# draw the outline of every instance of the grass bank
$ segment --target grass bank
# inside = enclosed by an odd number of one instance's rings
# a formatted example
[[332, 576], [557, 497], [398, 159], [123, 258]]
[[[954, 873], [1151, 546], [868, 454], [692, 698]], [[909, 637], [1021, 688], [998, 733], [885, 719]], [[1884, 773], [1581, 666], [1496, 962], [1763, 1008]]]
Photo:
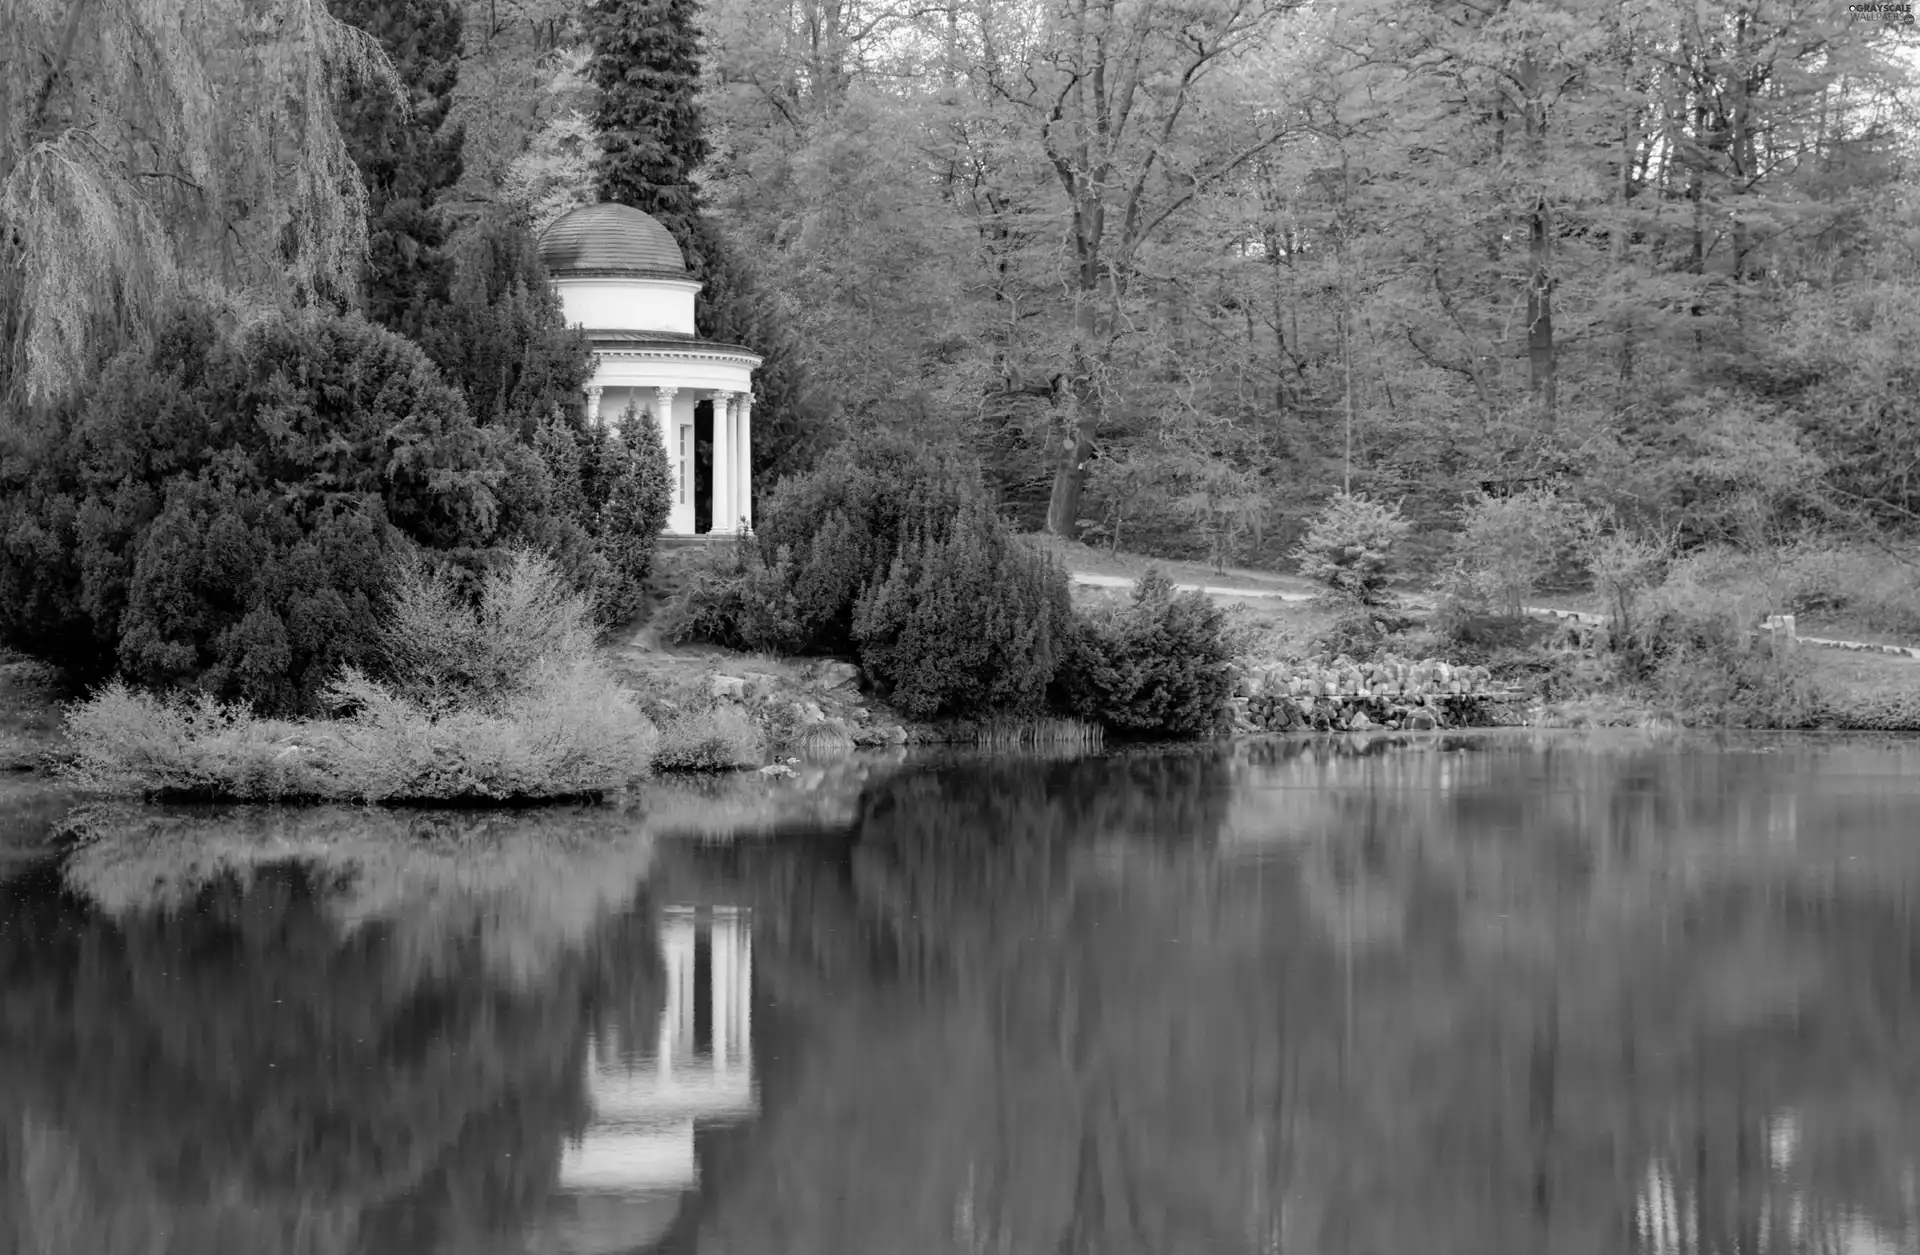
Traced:
[[[1427, 599], [1408, 597], [1382, 615], [1386, 632], [1358, 631], [1353, 614], [1323, 603], [1218, 597], [1237, 635], [1241, 664], [1250, 670], [1275, 663], [1326, 662], [1342, 654], [1357, 661], [1390, 654], [1489, 667], [1498, 687], [1523, 693], [1522, 699], [1499, 706], [1515, 725], [1568, 728], [1591, 727], [1663, 728], [1722, 725], [1727, 702], [1700, 700], [1755, 681], [1751, 675], [1726, 677], [1723, 664], [1702, 656], [1693, 660], [1701, 684], [1671, 686], [1663, 693], [1655, 685], [1622, 683], [1607, 652], [1581, 631], [1544, 619], [1530, 619], [1500, 639], [1462, 641], [1442, 630]], [[1792, 680], [1803, 698], [1782, 708], [1778, 717], [1751, 725], [1786, 730], [1920, 732], [1920, 662], [1888, 654], [1853, 652], [1800, 644], [1792, 646]], [[1886, 609], [1877, 603], [1871, 615], [1850, 618], [1843, 610], [1829, 609], [1817, 620], [1821, 635], [1912, 644], [1913, 638], [1876, 635], [1863, 625], [1885, 620]], [[1599, 599], [1579, 593], [1531, 602], [1598, 614]], [[1097, 604], [1126, 596], [1122, 590], [1076, 589], [1076, 601]]]

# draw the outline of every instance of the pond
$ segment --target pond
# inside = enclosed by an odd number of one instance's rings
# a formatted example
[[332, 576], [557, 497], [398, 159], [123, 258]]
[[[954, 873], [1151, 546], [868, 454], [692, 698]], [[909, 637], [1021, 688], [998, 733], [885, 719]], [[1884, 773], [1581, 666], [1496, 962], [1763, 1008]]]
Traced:
[[34, 846], [54, 808], [16, 808], [0, 871], [0, 1251], [23, 1255], [704, 1252], [714, 1255], [916, 1255], [958, 1251], [1082, 1255], [1920, 1252], [1920, 741], [1505, 733], [1258, 742], [1069, 759], [910, 759], [638, 807], [493, 814], [88, 807], [60, 821], [72, 844]]

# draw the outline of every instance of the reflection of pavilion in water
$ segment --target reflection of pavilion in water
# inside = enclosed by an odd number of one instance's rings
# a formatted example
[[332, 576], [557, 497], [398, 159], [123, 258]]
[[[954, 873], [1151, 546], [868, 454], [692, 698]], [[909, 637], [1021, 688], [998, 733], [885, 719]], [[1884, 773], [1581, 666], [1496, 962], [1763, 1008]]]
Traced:
[[695, 1130], [753, 1117], [758, 1107], [751, 1046], [752, 953], [749, 914], [736, 907], [665, 909], [659, 933], [666, 978], [666, 997], [656, 1036], [650, 1041], [621, 1041], [617, 1034], [596, 1035], [587, 1064], [594, 1119], [580, 1141], [565, 1148], [558, 1184], [569, 1200], [564, 1249], [579, 1254], [642, 1248], [671, 1224], [685, 1192], [696, 1186]]

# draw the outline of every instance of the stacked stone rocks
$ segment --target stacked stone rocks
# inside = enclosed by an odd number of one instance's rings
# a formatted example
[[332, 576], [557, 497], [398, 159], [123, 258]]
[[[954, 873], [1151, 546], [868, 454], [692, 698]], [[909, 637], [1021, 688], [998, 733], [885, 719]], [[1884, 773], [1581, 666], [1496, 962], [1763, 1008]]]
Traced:
[[1243, 732], [1303, 730], [1356, 731], [1379, 728], [1419, 730], [1494, 722], [1482, 706], [1514, 695], [1493, 689], [1490, 674], [1485, 667], [1456, 666], [1437, 659], [1407, 660], [1391, 655], [1363, 664], [1342, 656], [1327, 664], [1275, 663], [1236, 668], [1233, 704], [1236, 729]]

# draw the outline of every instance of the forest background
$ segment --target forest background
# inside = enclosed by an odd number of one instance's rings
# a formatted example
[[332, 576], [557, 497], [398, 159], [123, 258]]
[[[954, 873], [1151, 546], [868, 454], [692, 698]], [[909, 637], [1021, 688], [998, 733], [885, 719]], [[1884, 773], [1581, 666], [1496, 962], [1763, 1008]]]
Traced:
[[[4, 286], [10, 440], [98, 365], [99, 348], [151, 343], [144, 318], [170, 289], [209, 285], [289, 304], [349, 304], [416, 341], [465, 396], [473, 418], [537, 446], [542, 407], [572, 394], [566, 346], [529, 349], [542, 297], [525, 242], [548, 221], [607, 190], [600, 154], [619, 123], [592, 51], [613, 24], [698, 32], [667, 72], [697, 71], [705, 158], [691, 174], [704, 226], [725, 242], [724, 283], [709, 282], [702, 318], [766, 353], [756, 471], [761, 490], [834, 444], [888, 433], [979, 459], [1003, 509], [1022, 525], [1164, 555], [1277, 565], [1330, 493], [1346, 489], [1397, 502], [1419, 524], [1410, 551], [1438, 553], [1462, 501], [1546, 483], [1687, 546], [1828, 529], [1879, 541], [1920, 520], [1913, 331], [1920, 329], [1911, 30], [1819, 0], [1444, 3], [1096, 0], [962, 2], [450, 0], [331, 4], [385, 47], [411, 112], [380, 103], [394, 84], [357, 31], [321, 22], [311, 0], [198, 0], [177, 27], [146, 20], [138, 3], [94, 25], [87, 0], [23, 0], [29, 21], [9, 24], [4, 214], [17, 225]], [[133, 174], [118, 185], [89, 174], [87, 145], [117, 145]], [[605, 484], [577, 515], [578, 545], [604, 551]], [[223, 207], [198, 242], [172, 218], [193, 195]], [[210, 107], [255, 84], [261, 121]], [[424, 543], [460, 548], [457, 517]], [[317, 115], [326, 108], [346, 142], [330, 148]], [[369, 200], [349, 184], [341, 153], [363, 174]], [[464, 504], [477, 517], [511, 500]]]
[[[758, 264], [836, 434], [891, 428], [972, 450], [1020, 521], [1163, 554], [1277, 563], [1330, 491], [1346, 486], [1391, 500], [1431, 527], [1477, 487], [1501, 493], [1558, 477], [1636, 522], [1698, 542], [1822, 522], [1861, 534], [1909, 527], [1920, 515], [1920, 391], [1911, 348], [1920, 329], [1912, 31], [1818, 0], [1430, 3], [1108, 0], [937, 3], [717, 0], [702, 9], [711, 154], [701, 184], [714, 213]], [[468, 122], [466, 196], [519, 196], [542, 221], [590, 196], [594, 95], [568, 4], [472, 4], [456, 115]]]

